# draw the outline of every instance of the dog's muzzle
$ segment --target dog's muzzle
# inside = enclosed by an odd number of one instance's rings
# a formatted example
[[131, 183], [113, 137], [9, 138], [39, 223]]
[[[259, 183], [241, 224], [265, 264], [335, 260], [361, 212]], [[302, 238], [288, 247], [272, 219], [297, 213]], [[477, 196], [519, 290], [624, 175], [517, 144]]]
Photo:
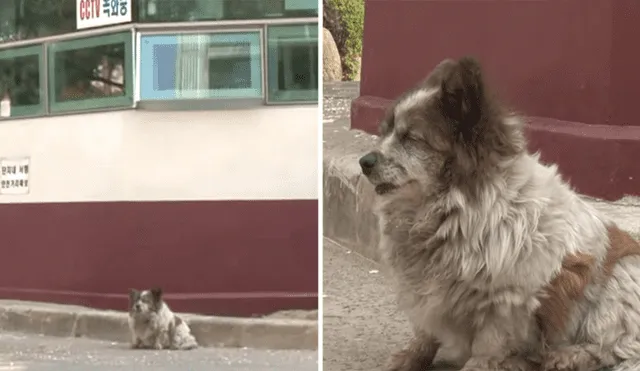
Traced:
[[359, 163], [361, 167], [363, 174], [367, 176], [371, 174], [378, 161], [378, 156], [376, 152], [371, 152], [367, 154], [360, 158]]

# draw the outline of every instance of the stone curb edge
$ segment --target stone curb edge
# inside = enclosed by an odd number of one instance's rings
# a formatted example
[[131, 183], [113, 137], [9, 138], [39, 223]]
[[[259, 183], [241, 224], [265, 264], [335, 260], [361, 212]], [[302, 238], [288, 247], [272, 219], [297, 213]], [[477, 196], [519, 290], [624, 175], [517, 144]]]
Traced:
[[[204, 347], [241, 347], [265, 349], [317, 350], [318, 340], [318, 326], [315, 320], [271, 318], [252, 318], [214, 317], [184, 314], [179, 314], [189, 325], [200, 345]], [[130, 342], [128, 323], [128, 314], [123, 312], [94, 310], [89, 308], [73, 310], [23, 305], [0, 306], [0, 330], [14, 332], [63, 337], [78, 337], [117, 342]]]

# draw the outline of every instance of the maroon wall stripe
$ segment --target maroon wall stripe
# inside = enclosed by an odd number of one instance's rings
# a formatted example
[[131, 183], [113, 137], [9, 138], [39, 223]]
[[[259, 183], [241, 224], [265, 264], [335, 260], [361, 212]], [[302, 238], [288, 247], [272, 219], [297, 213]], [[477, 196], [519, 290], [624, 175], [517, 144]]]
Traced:
[[143, 288], [160, 285], [167, 293], [167, 298], [176, 310], [212, 314], [253, 315], [284, 309], [317, 307], [318, 268], [318, 200], [250, 201], [97, 202], [18, 204], [0, 204], [0, 231], [4, 258], [0, 262], [0, 296], [6, 298], [51, 301], [114, 309], [126, 308], [128, 287]]
[[610, 199], [617, 199], [627, 194], [640, 195], [640, 166], [636, 165], [640, 150], [640, 121], [637, 117], [636, 100], [640, 93], [640, 75], [636, 72], [640, 59], [640, 49], [628, 47], [640, 34], [640, 3], [633, 0], [605, 0], [591, 3], [580, 0], [554, 1], [550, 0], [534, 1], [505, 0], [501, 1], [418, 1], [366, 0], [360, 96], [352, 105], [352, 127], [376, 133], [380, 116], [390, 101], [422, 79], [443, 59], [472, 55], [482, 63], [489, 85], [498, 92], [501, 99], [524, 114], [533, 116], [527, 128], [531, 149], [541, 151], [543, 160], [557, 163], [563, 175], [580, 191], [588, 195]]

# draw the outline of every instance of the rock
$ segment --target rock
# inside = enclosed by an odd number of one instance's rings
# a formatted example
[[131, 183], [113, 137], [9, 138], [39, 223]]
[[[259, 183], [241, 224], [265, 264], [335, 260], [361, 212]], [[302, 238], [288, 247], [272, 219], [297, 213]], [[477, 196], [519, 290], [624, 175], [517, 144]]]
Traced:
[[323, 81], [342, 81], [342, 71], [341, 60], [337, 46], [331, 33], [325, 28], [323, 28]]

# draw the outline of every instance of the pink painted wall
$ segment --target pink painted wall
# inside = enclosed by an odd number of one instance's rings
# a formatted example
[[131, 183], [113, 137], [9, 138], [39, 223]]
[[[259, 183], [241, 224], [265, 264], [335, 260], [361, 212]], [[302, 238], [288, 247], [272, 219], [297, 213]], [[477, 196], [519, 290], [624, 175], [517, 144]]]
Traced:
[[640, 2], [632, 0], [583, 1], [579, 0], [502, 0], [488, 1], [466, 0], [416, 0], [412, 1], [366, 0], [363, 60], [360, 96], [352, 105], [352, 127], [375, 133], [382, 112], [392, 99], [424, 77], [443, 58], [473, 55], [483, 64], [488, 81], [504, 102], [530, 118], [531, 150], [541, 150], [543, 159], [558, 163], [562, 172], [583, 193], [606, 198], [617, 198], [625, 194], [640, 194], [640, 165], [630, 158], [640, 155], [640, 119], [634, 114], [640, 94], [640, 49], [632, 45], [640, 45]]

